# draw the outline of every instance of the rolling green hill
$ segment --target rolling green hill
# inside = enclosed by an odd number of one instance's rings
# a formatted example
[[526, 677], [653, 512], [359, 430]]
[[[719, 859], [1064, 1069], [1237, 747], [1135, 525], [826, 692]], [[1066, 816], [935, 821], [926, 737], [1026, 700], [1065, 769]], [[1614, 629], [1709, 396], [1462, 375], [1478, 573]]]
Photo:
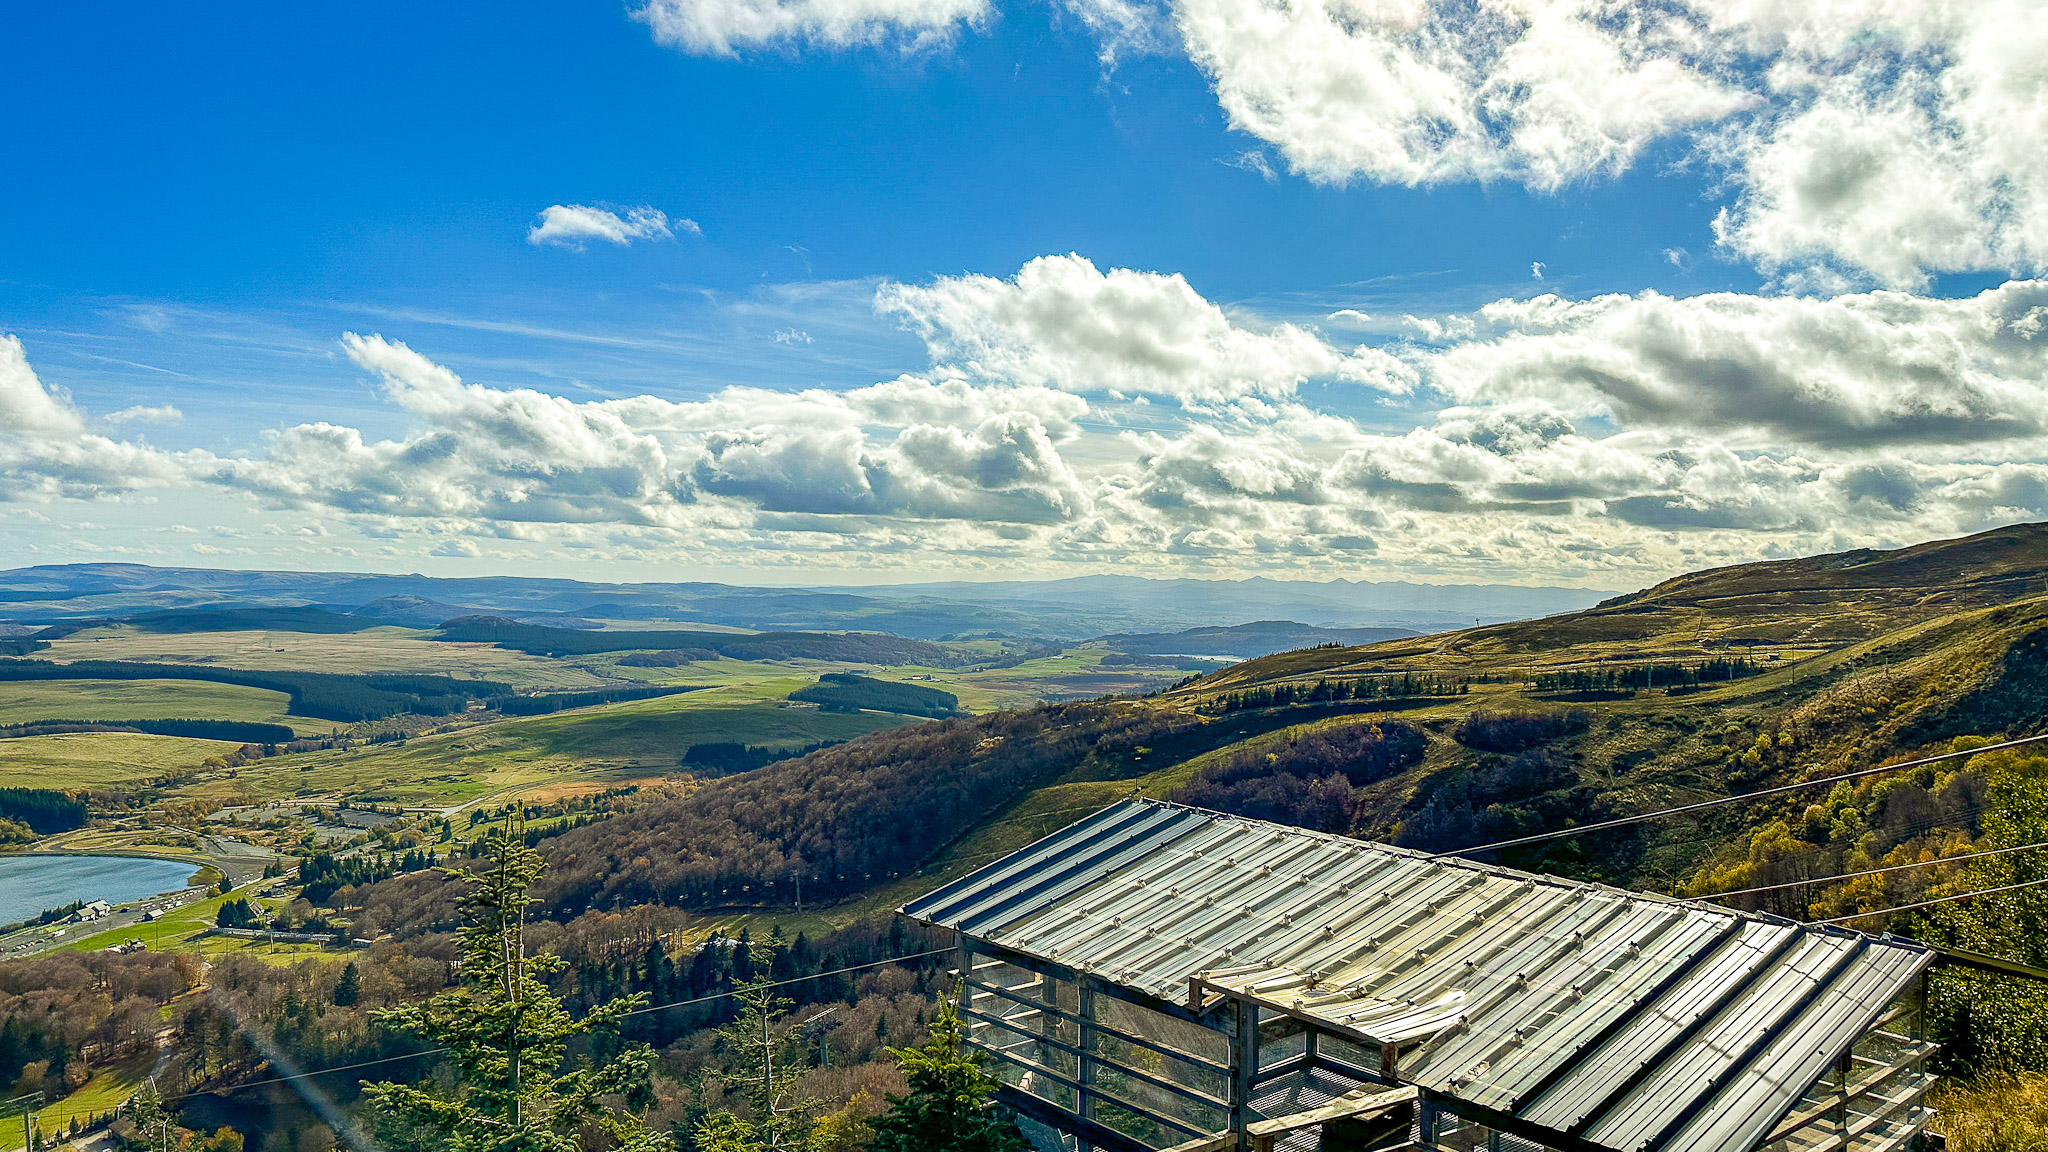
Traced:
[[[1134, 790], [1433, 849], [1452, 849], [1881, 762], [1964, 735], [2033, 732], [2048, 716], [2048, 529], [2035, 524], [1888, 553], [1854, 553], [1696, 573], [1577, 614], [1359, 647], [1310, 649], [1253, 660], [1154, 697], [1009, 712], [882, 733], [655, 802], [638, 814], [563, 836], [552, 851], [581, 859], [659, 858], [663, 872], [626, 891], [610, 880], [565, 869], [557, 882], [566, 907], [654, 899], [707, 910], [737, 904], [773, 907], [790, 874], [805, 874], [805, 892], [844, 899], [848, 916], [975, 865]], [[1813, 797], [1726, 807], [1705, 820], [1651, 823], [1505, 854], [1510, 863], [1622, 884], [1671, 889], [1687, 883], [1770, 819], [1798, 819]], [[1558, 670], [1652, 668], [1686, 672], [1739, 660], [1748, 676], [1629, 691], [1567, 694], [1539, 688], [1539, 679]], [[1330, 687], [1367, 680], [1380, 687], [1363, 698]], [[1890, 833], [1868, 847], [1911, 846]], [[1402, 696], [1399, 684], [1432, 686]]]

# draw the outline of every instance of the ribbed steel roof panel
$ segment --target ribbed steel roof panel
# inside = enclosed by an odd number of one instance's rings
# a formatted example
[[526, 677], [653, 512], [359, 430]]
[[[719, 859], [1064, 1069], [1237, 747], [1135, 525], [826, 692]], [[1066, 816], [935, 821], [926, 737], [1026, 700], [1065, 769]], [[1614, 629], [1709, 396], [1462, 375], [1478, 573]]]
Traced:
[[1930, 954], [1918, 945], [1420, 853], [1152, 801], [1124, 801], [905, 906], [906, 915], [1163, 998], [1180, 999], [1195, 974], [1298, 1016], [1376, 1042], [1404, 1045], [1398, 1078], [1439, 1094], [1619, 1152], [1721, 1152], [1746, 1148], [1786, 1114], [1816, 1077], [1925, 966]]

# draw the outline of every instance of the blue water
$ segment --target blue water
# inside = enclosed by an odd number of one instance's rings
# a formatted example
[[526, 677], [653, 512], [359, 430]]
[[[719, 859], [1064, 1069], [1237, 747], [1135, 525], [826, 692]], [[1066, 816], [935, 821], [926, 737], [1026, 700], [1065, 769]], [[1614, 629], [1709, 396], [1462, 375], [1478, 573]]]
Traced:
[[197, 870], [194, 864], [138, 857], [41, 855], [0, 855], [0, 924], [14, 923], [34, 916], [44, 910], [64, 906], [76, 901], [106, 900], [115, 905], [152, 895], [182, 889]]

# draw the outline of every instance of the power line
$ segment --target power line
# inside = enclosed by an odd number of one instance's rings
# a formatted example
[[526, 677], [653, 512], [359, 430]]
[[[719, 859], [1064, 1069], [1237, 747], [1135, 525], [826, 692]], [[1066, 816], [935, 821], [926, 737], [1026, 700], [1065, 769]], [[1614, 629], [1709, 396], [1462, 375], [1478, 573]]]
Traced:
[[[1986, 801], [1975, 801], [1957, 813], [1936, 815], [1905, 823], [1895, 827], [1886, 824], [1884, 831], [1899, 843], [1914, 839], [1924, 833], [1937, 830], [1959, 831], [1971, 816], [1981, 818], [1989, 809]], [[1841, 855], [1842, 845], [1820, 845], [1773, 857], [1771, 863], [1783, 865]], [[1677, 835], [1667, 842], [1680, 845], [1728, 842], [1725, 834], [1702, 828], [1691, 835]], [[1665, 878], [1671, 886], [1689, 882], [1674, 875]], [[1711, 899], [1715, 894], [1702, 894], [1699, 899]]]
[[2048, 884], [2048, 877], [1999, 887], [1969, 892], [1898, 906], [1808, 922], [1817, 925], [1825, 925], [1929, 907], [1979, 896], [2004, 893]]
[[[246, 1082], [232, 1086], [233, 1090], [312, 1077], [430, 1056], [448, 1051], [444, 1046], [402, 1055]], [[945, 947], [767, 983], [760, 987], [777, 987], [952, 952], [953, 948]], [[727, 991], [685, 1000], [643, 1007], [619, 1014], [625, 1017], [731, 998], [735, 992]], [[195, 1090], [162, 1098], [167, 1101], [203, 1094], [209, 1090]], [[71, 1116], [93, 1114], [87, 1111], [65, 1114]]]
[[[918, 959], [953, 951], [948, 947], [929, 950], [924, 952], [867, 963], [769, 983], [761, 987], [776, 987], [908, 960]], [[639, 1008], [620, 1014], [622, 1016], [642, 1014], [729, 998], [735, 993], [729, 991], [676, 1002]]]
[[1514, 847], [1618, 827], [1664, 817], [1691, 813], [1730, 804], [1760, 799], [1818, 786], [1863, 778], [2048, 740], [2048, 732], [1990, 745], [1826, 777], [1659, 810], [1536, 834], [1489, 844], [1434, 853], [1431, 858], [1450, 857]]
[[1851, 873], [1793, 881], [1723, 892], [1702, 894], [1701, 899], [1716, 899], [1774, 891], [1814, 884], [1824, 884], [1924, 867], [1965, 861], [2048, 847], [2048, 841], [2037, 843], [1996, 849], [1872, 869]]

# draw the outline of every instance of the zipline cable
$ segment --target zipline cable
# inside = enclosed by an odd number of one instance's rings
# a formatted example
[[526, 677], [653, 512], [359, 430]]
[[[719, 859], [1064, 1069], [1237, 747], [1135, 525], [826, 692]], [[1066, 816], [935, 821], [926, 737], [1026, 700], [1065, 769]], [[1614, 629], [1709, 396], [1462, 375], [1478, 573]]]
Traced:
[[1918, 909], [1963, 900], [1978, 896], [1997, 894], [2031, 888], [2048, 883], [2048, 877], [2019, 883], [1969, 892], [1892, 907], [1825, 919], [1805, 922], [1814, 925], [1831, 925], [1865, 918]]
[[2048, 841], [2037, 843], [1982, 851], [1872, 869], [1851, 873], [1800, 880], [1722, 892], [1702, 894], [1698, 899], [1714, 900], [1781, 890], [1809, 885], [1834, 883], [1846, 880], [1950, 863], [1955, 863], [2048, 847]]
[[2048, 732], [1957, 752], [1953, 752], [1745, 793], [1715, 798], [1690, 804], [1530, 835], [1494, 843], [1433, 853], [1430, 858], [1453, 857], [1514, 847], [1623, 826], [1664, 817], [1691, 813], [1731, 804], [1760, 799], [1824, 785], [1859, 779], [2010, 748], [2048, 741]]
[[[312, 1077], [430, 1056], [448, 1051], [444, 1046], [413, 1053], [241, 1083], [232, 1086], [233, 1090]], [[809, 975], [771, 982], [757, 987], [777, 987], [865, 969], [929, 957], [953, 951], [947, 947], [855, 965]], [[643, 1007], [620, 1014], [625, 1017], [731, 998], [736, 989], [691, 999]], [[209, 1090], [195, 1090], [163, 1098], [168, 1101], [204, 1094]], [[67, 1114], [73, 1116], [91, 1114], [80, 1112]]]

